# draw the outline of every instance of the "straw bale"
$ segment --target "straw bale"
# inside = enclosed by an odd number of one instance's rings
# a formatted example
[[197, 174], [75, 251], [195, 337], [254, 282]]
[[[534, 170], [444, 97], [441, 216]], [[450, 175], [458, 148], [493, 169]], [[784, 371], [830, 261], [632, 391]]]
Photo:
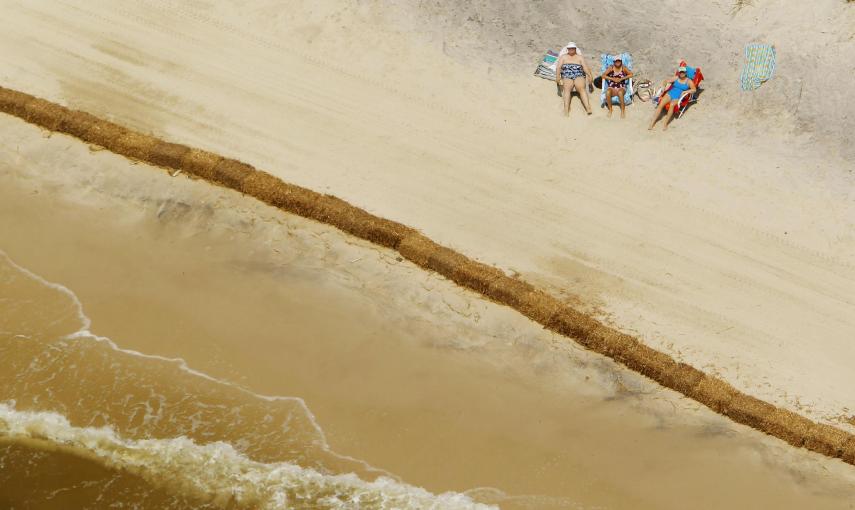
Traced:
[[569, 306], [564, 306], [558, 310], [548, 322], [547, 328], [574, 339], [583, 345], [588, 346], [588, 338], [590, 334], [599, 324], [596, 320], [581, 313]]
[[698, 384], [706, 374], [692, 366], [684, 363], [677, 363], [670, 372], [665, 375], [665, 379], [662, 384], [683, 394], [690, 397], [692, 396], [692, 391]]
[[214, 170], [222, 159], [222, 156], [203, 150], [192, 148], [182, 158], [180, 164], [182, 169], [186, 172], [206, 179], [213, 180]]
[[112, 151], [130, 158], [147, 161], [154, 147], [161, 141], [156, 138], [137, 132], [129, 130], [115, 140], [110, 148]]
[[777, 408], [771, 404], [740, 392], [737, 392], [733, 397], [728, 408], [728, 416], [735, 421], [749, 426], [756, 429], [765, 431], [764, 424], [766, 417], [775, 412]]
[[[246, 194], [254, 197], [266, 203], [275, 207], [283, 207], [285, 199], [282, 195], [284, 191], [281, 185], [283, 181], [263, 171], [257, 170], [243, 181], [241, 191]], [[191, 157], [196, 149], [191, 148], [190, 152], [182, 159], [182, 166]]]
[[632, 339], [633, 341], [627, 341], [627, 347], [621, 353], [621, 362], [631, 369], [642, 374], [667, 387], [672, 387], [674, 376], [677, 369], [677, 363], [668, 355], [652, 348], [636, 340]]
[[377, 244], [394, 249], [398, 246], [403, 238], [415, 231], [401, 224], [375, 216], [336, 197], [325, 195], [319, 199], [316, 213], [323, 216], [322, 220], [344, 231]]
[[629, 335], [621, 333], [607, 326], [599, 324], [589, 335], [591, 345], [599, 345], [598, 350], [618, 362], [628, 366], [628, 360], [634, 360], [633, 352], [641, 347], [640, 342], [636, 339]]
[[855, 438], [854, 436], [846, 432], [826, 424], [815, 423], [812, 427], [807, 436], [804, 447], [830, 457], [842, 458], [845, 452], [846, 445], [849, 440]]
[[88, 130], [83, 133], [81, 137], [86, 142], [102, 146], [107, 149], [112, 150], [116, 145], [117, 140], [128, 132], [127, 129], [117, 124], [104, 120], [96, 118], [96, 121], [91, 124]]
[[26, 110], [25, 111], [26, 104], [35, 99], [34, 96], [10, 89], [0, 87], [0, 111], [23, 118], [24, 118]]
[[322, 195], [300, 187], [288, 184], [276, 177], [262, 171], [255, 170], [244, 179], [241, 185], [241, 191], [268, 204], [298, 215], [312, 219], [317, 219], [316, 209]]
[[340, 228], [348, 226], [354, 219], [355, 213], [350, 205], [344, 201], [333, 196], [322, 194], [305, 189], [307, 192], [306, 197], [311, 199], [311, 206], [308, 210], [311, 217], [321, 222], [331, 224]]
[[542, 324], [546, 324], [550, 318], [561, 305], [559, 300], [541, 291], [536, 290], [531, 284], [511, 277], [502, 277], [494, 280], [490, 283], [486, 294], [495, 301], [506, 304], [516, 309], [526, 316]]
[[489, 284], [486, 294], [495, 301], [506, 304], [515, 308], [519, 307], [524, 296], [529, 294], [534, 291], [534, 288], [526, 282], [510, 277], [503, 277], [496, 279]]
[[358, 230], [355, 234], [374, 243], [390, 248], [395, 249], [399, 246], [403, 239], [415, 232], [415, 230], [402, 224], [381, 218], [371, 216], [371, 220], [363, 222], [358, 224]]
[[60, 124], [57, 128], [57, 130], [76, 137], [79, 139], [83, 140], [86, 133], [100, 119], [86, 112], [75, 110], [69, 112], [69, 114]]
[[518, 303], [515, 308], [531, 319], [545, 326], [547, 325], [551, 317], [563, 306], [560, 300], [540, 290], [534, 290], [518, 297]]
[[242, 188], [241, 183], [251, 174], [255, 172], [255, 168], [245, 163], [229, 158], [222, 158], [213, 170], [212, 180], [225, 186], [240, 191]]
[[489, 297], [490, 284], [501, 278], [508, 278], [502, 271], [494, 267], [468, 259], [464, 256], [448, 248], [442, 247], [431, 255], [430, 267], [436, 271], [450, 278], [457, 283]]
[[610, 331], [602, 326], [599, 322], [594, 321], [586, 322], [587, 326], [576, 338], [577, 342], [594, 351], [614, 359], [619, 362], [619, 360], [615, 359], [615, 354], [619, 352], [620, 348], [613, 344], [613, 339]]
[[159, 141], [155, 147], [150, 150], [148, 160], [151, 164], [168, 168], [180, 169], [182, 159], [191, 149], [187, 146], [163, 141]]
[[334, 196], [316, 193], [311, 211], [312, 217], [317, 220], [334, 226], [342, 230], [349, 232], [357, 229], [356, 224], [362, 221], [368, 221], [369, 214], [352, 206], [346, 202]]
[[705, 374], [693, 388], [688, 396], [698, 401], [713, 410], [727, 416], [730, 405], [738, 391], [730, 385], [719, 378]]
[[278, 188], [278, 193], [283, 201], [281, 207], [284, 209], [307, 218], [323, 221], [328, 215], [327, 208], [323, 207], [322, 199], [323, 195], [302, 187], [290, 185], [280, 181]]
[[850, 436], [850, 438], [843, 447], [843, 451], [841, 457], [842, 460], [850, 464], [855, 465], [855, 437]]
[[428, 268], [430, 254], [438, 248], [438, 245], [423, 235], [418, 233], [414, 233], [405, 237], [398, 246], [398, 252], [405, 258], [417, 265], [423, 268]]
[[68, 109], [59, 105], [40, 98], [34, 98], [24, 105], [24, 119], [31, 123], [35, 124], [50, 130], [55, 131], [61, 126], [71, 113]]
[[778, 408], [774, 411], [765, 417], [762, 430], [789, 443], [794, 446], [799, 447], [803, 446], [812, 429], [815, 424], [810, 420], [796, 413], [785, 409]]

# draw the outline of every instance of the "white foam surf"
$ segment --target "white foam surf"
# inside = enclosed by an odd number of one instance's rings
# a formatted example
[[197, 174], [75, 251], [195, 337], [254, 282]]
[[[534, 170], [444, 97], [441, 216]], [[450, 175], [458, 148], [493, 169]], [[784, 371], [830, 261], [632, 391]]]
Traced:
[[105, 343], [115, 351], [134, 356], [174, 364], [184, 371], [197, 377], [238, 390], [252, 397], [271, 402], [276, 401], [292, 402], [298, 405], [317, 434], [316, 444], [323, 450], [336, 458], [356, 463], [364, 467], [367, 471], [382, 474], [389, 478], [398, 479], [396, 476], [384, 470], [376, 468], [362, 460], [333, 452], [330, 448], [325, 433], [317, 421], [315, 416], [302, 398], [291, 396], [274, 396], [258, 394], [232, 382], [216, 378], [192, 368], [181, 358], [172, 358], [149, 354], [121, 347], [108, 337], [97, 335], [91, 331], [92, 321], [84, 312], [83, 304], [76, 294], [67, 287], [59, 283], [51, 282], [16, 263], [4, 250], [0, 249], [0, 256], [9, 264], [21, 273], [47, 287], [55, 290], [67, 296], [75, 306], [77, 317], [81, 324], [80, 329], [65, 336], [64, 339], [73, 340], [92, 340]]
[[231, 445], [220, 442], [200, 445], [184, 437], [166, 439], [132, 440], [122, 438], [109, 428], [84, 428], [72, 426], [65, 417], [55, 413], [17, 411], [12, 403], [0, 403], [0, 438], [26, 443], [44, 443], [69, 453], [95, 460], [114, 469], [122, 469], [136, 474], [155, 486], [180, 491], [183, 495], [220, 505], [265, 509], [278, 509], [291, 507], [389, 509], [484, 509], [492, 507], [474, 502], [471, 498], [459, 493], [432, 494], [425, 490], [383, 476], [369, 483], [352, 474], [330, 475], [288, 463], [262, 463], [251, 460], [237, 452]]
[[398, 477], [358, 459], [333, 452], [329, 446], [324, 432], [303, 399], [299, 397], [261, 395], [228, 381], [216, 378], [190, 367], [184, 359], [148, 354], [119, 347], [112, 339], [92, 333], [92, 320], [85, 314], [83, 304], [76, 294], [64, 285], [49, 281], [18, 264], [0, 248], [0, 258], [27, 277], [68, 297], [73, 302], [80, 325], [78, 330], [64, 336], [66, 340], [102, 342], [118, 352], [137, 357], [173, 364], [193, 376], [236, 389], [254, 398], [270, 402], [285, 401], [297, 404], [316, 432], [315, 443], [331, 456], [363, 466], [366, 472], [382, 475], [373, 481], [364, 481], [354, 474], [330, 475], [286, 462], [266, 464], [252, 460], [237, 451], [229, 443], [217, 442], [200, 445], [185, 437], [144, 440], [123, 439], [110, 428], [82, 428], [72, 426], [64, 416], [50, 412], [23, 412], [15, 410], [12, 404], [0, 404], [0, 439], [16, 441], [36, 440], [67, 449], [77, 455], [92, 458], [108, 466], [135, 472], [153, 484], [176, 486], [183, 492], [201, 498], [227, 502], [231, 500], [257, 508], [288, 508], [290, 500], [311, 501], [323, 508], [492, 508], [474, 502], [470, 497], [459, 493], [432, 494], [426, 490], [403, 483]]

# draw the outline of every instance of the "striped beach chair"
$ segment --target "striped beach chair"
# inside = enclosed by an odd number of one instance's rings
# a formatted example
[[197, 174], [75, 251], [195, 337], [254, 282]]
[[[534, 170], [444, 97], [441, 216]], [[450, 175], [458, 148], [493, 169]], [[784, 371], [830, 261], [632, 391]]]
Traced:
[[[631, 78], [625, 82], [626, 84], [624, 103], [629, 106], [632, 102], [632, 97], [634, 93], [634, 86], [633, 79]], [[609, 67], [613, 65], [615, 56], [610, 54], [601, 54], [601, 67], [600, 74], [602, 75]], [[632, 70], [633, 68], [632, 57], [628, 52], [620, 53], [620, 57], [624, 66]], [[606, 107], [606, 90], [608, 86], [607, 80], [603, 80], [601, 87], [601, 107]], [[612, 105], [620, 105], [619, 97], [612, 97]]]
[[535, 71], [534, 76], [549, 80], [555, 80], [556, 76], [556, 65], [559, 54], [552, 50], [547, 50]]

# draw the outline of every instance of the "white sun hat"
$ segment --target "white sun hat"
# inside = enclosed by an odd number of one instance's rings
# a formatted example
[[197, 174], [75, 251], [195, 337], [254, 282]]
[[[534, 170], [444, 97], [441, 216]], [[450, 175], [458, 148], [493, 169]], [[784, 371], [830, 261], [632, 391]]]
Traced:
[[582, 53], [581, 51], [575, 43], [571, 41], [572, 42], [569, 42], [563, 47], [559, 53], [559, 57], [562, 56], [567, 53], [569, 48], [575, 48], [577, 53], [577, 54], [581, 55]]

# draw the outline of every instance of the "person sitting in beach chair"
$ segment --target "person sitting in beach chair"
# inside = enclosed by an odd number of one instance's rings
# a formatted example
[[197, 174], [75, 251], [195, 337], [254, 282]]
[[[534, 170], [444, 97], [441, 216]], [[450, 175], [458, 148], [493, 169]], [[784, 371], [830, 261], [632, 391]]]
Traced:
[[657, 107], [648, 129], [652, 130], [664, 110], [667, 114], [663, 130], [667, 130], [672, 117], [676, 114], [681, 117], [689, 103], [696, 101], [698, 86], [703, 79], [700, 68], [692, 68], [687, 66], [685, 61], [681, 61], [674, 77], [662, 82], [662, 87], [655, 95], [653, 100]]
[[[624, 65], [622, 56], [619, 55], [612, 58], [612, 62], [601, 75], [603, 90], [605, 94], [604, 102], [608, 109], [608, 117], [611, 117], [613, 112], [613, 105], [616, 101], [620, 106], [621, 112], [621, 118], [625, 118], [625, 114], [627, 90], [630, 85], [633, 74], [632, 70]], [[630, 92], [629, 97], [633, 94]]]
[[577, 48], [575, 43], [569, 42], [566, 47], [567, 52], [560, 56], [556, 64], [556, 81], [562, 88], [562, 94], [564, 109], [564, 115], [569, 117], [570, 109], [571, 92], [575, 89], [579, 94], [585, 109], [588, 115], [592, 114], [588, 95], [587, 84], [592, 82], [592, 74], [583, 56], [577, 52]]

